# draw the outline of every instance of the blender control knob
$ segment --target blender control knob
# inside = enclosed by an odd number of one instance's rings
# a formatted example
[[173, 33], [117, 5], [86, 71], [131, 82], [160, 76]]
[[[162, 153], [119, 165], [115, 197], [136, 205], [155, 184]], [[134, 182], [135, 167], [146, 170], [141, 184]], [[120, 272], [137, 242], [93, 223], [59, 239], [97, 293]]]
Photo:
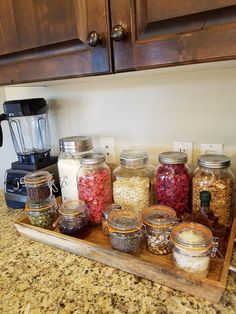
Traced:
[[12, 185], [14, 191], [18, 191], [20, 189], [20, 185], [21, 186], [18, 178], [17, 178], [13, 180]]

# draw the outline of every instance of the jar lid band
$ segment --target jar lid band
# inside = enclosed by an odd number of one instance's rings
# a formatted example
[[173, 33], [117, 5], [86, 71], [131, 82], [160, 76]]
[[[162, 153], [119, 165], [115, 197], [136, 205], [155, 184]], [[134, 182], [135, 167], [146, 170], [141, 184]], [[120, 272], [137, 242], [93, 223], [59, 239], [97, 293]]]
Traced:
[[203, 167], [210, 168], [220, 169], [227, 168], [230, 166], [230, 158], [224, 155], [210, 154], [204, 154], [206, 155], [201, 155], [198, 159], [198, 165]]
[[89, 151], [93, 149], [92, 138], [87, 136], [74, 136], [70, 137], [67, 137], [59, 139], [59, 143], [60, 151], [65, 152], [72, 153], [79, 152], [77, 153]]
[[167, 164], [183, 164], [187, 162], [188, 160], [187, 154], [186, 154], [182, 152], [177, 152], [172, 151], [168, 152], [164, 152], [160, 154], [159, 153], [158, 159], [160, 163]]
[[99, 164], [105, 162], [105, 158], [104, 154], [100, 153], [90, 153], [85, 155], [80, 159], [80, 163], [83, 165], [94, 165]]
[[25, 175], [22, 181], [26, 184], [33, 185], [31, 186], [40, 185], [47, 183], [52, 180], [53, 176], [53, 175], [46, 171], [38, 171]]
[[149, 161], [148, 155], [145, 151], [139, 150], [133, 150], [129, 149], [131, 150], [123, 150], [121, 153], [120, 158], [120, 162], [122, 166], [129, 168], [129, 167], [132, 168], [142, 167], [146, 165]]

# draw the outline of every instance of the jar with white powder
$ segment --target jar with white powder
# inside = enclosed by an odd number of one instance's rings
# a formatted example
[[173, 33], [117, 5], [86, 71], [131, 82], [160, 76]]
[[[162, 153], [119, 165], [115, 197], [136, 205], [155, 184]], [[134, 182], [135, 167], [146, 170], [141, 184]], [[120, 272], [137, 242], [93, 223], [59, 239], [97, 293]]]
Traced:
[[212, 232], [206, 227], [200, 224], [196, 223], [187, 222], [183, 222], [174, 226], [171, 232], [170, 239], [172, 243], [173, 247], [172, 249], [174, 262], [177, 267], [189, 273], [202, 277], [206, 277], [208, 273], [209, 269], [210, 257], [215, 255], [217, 248], [217, 243], [213, 237]]
[[60, 184], [62, 196], [62, 202], [75, 200], [79, 200], [78, 199], [77, 178], [76, 178], [80, 165], [80, 160], [82, 156], [90, 152], [92, 152], [93, 146], [91, 137], [83, 136], [74, 136], [72, 137], [66, 137], [59, 140], [59, 144], [61, 153], [58, 159], [58, 168], [60, 180]]

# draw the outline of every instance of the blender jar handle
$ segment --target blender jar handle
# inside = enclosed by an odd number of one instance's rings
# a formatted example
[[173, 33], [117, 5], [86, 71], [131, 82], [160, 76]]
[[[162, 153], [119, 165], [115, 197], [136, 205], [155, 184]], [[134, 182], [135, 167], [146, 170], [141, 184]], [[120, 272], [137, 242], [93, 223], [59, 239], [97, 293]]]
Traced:
[[0, 115], [0, 147], [2, 147], [3, 141], [3, 136], [1, 124], [2, 121], [7, 120], [7, 118], [6, 113], [5, 115], [4, 113]]

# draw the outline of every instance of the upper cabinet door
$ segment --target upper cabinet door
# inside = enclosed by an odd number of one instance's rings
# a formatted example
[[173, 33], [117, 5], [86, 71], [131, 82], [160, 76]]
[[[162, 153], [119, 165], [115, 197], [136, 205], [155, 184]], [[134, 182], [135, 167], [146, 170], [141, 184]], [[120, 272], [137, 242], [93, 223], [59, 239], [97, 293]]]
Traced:
[[108, 38], [109, 23], [108, 8], [108, 0], [6, 0], [1, 0], [0, 17], [0, 84], [18, 83], [25, 82], [45, 80], [86, 75], [106, 73], [111, 72], [110, 55], [110, 46]]
[[137, 0], [111, 0], [111, 35], [113, 39], [113, 44], [115, 71], [121, 71], [150, 68], [171, 65], [201, 62], [228, 59], [236, 57], [236, 0]]

